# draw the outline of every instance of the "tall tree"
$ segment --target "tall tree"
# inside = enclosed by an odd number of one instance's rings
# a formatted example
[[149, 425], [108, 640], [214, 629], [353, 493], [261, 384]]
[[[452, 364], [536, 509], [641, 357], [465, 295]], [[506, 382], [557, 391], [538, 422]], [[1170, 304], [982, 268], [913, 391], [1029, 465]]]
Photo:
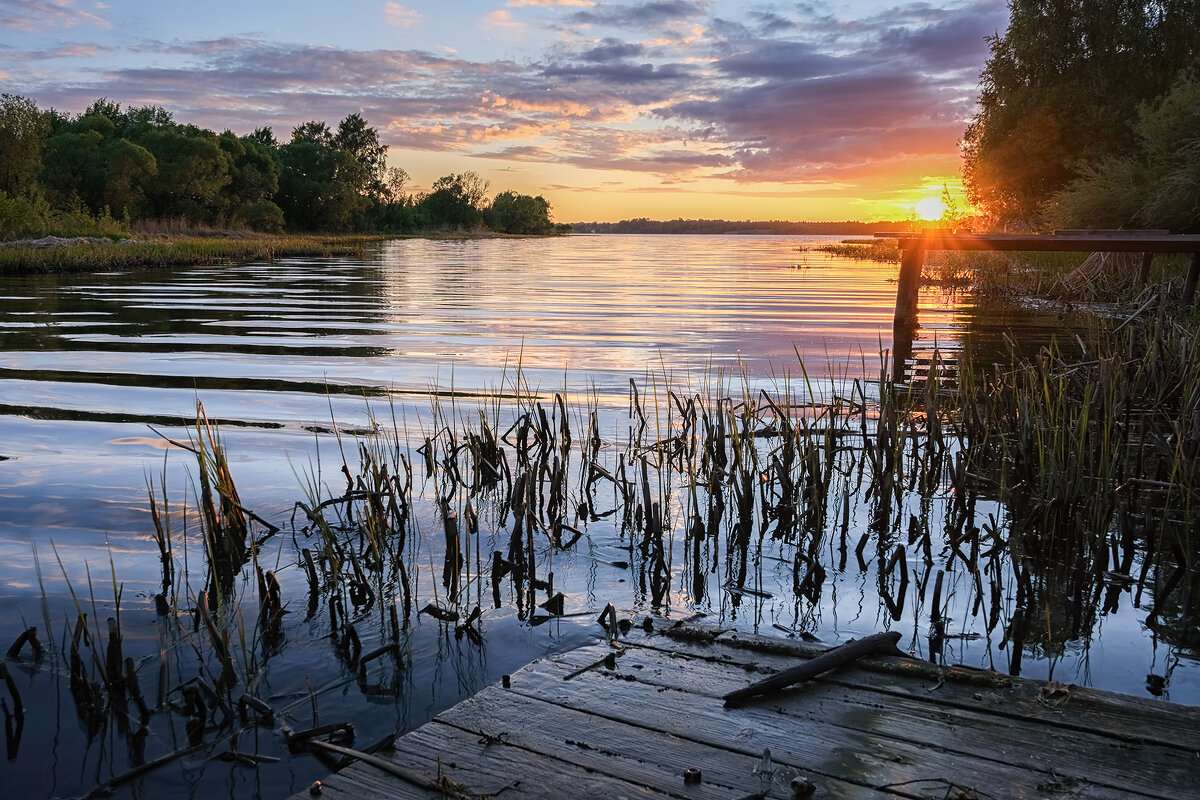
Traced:
[[288, 227], [309, 230], [337, 231], [354, 229], [362, 224], [368, 201], [359, 189], [365, 181], [364, 171], [360, 163], [348, 152], [305, 139], [295, 139], [280, 149], [280, 166], [278, 202], [286, 216]]
[[40, 111], [35, 103], [27, 98], [3, 93], [0, 97], [0, 191], [11, 196], [22, 196], [30, 194], [42, 165], [42, 142], [50, 131], [51, 121], [45, 112]]
[[1138, 145], [1132, 154], [1112, 155], [1082, 167], [1080, 176], [1057, 194], [1051, 206], [1051, 219], [1057, 226], [1121, 228], [1130, 227], [1163, 228], [1184, 232], [1200, 231], [1200, 79], [1193, 71], [1182, 74], [1170, 91], [1158, 103], [1141, 106], [1134, 128]]
[[1200, 0], [1010, 0], [1010, 23], [1004, 35], [990, 38], [991, 53], [981, 77], [979, 110], [964, 134], [964, 175], [971, 200], [1001, 222], [1037, 226], [1049, 198], [1080, 174], [1081, 165], [1112, 155], [1129, 152], [1137, 143], [1132, 126], [1139, 104], [1162, 96], [1180, 72], [1200, 57]]
[[382, 201], [386, 188], [385, 183], [387, 146], [380, 143], [378, 131], [369, 125], [361, 114], [355, 113], [349, 115], [340, 122], [338, 128], [331, 141], [332, 146], [349, 153], [362, 165], [366, 180], [363, 190], [376, 201]]
[[93, 214], [107, 210], [119, 216], [140, 214], [144, 201], [144, 191], [149, 182], [157, 173], [157, 162], [153, 155], [142, 146], [117, 136], [115, 124], [109, 116], [89, 114], [63, 126], [45, 141], [44, 164], [39, 178], [50, 200], [59, 208], [67, 208], [80, 203]]
[[421, 200], [420, 205], [432, 225], [442, 227], [475, 228], [483, 221], [483, 203], [488, 190], [489, 183], [473, 170], [463, 173], [444, 176], [436, 180], [431, 188], [431, 192]]

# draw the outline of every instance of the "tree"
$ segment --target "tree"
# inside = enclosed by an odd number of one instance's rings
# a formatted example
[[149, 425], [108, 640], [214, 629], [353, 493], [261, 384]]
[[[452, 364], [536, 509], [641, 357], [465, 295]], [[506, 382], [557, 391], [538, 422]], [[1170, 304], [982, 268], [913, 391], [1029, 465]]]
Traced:
[[1052, 213], [1053, 222], [1062, 227], [1161, 228], [1190, 232], [1200, 229], [1200, 101], [1200, 81], [1194, 71], [1181, 74], [1172, 89], [1158, 102], [1141, 106], [1134, 127], [1137, 143], [1136, 151], [1127, 155], [1113, 155], [1081, 167], [1081, 175], [1055, 196]]
[[554, 231], [554, 225], [550, 218], [550, 204], [541, 196], [534, 197], [510, 191], [500, 192], [494, 199], [487, 215], [488, 225], [495, 231], [514, 234], [545, 234]]
[[302, 124], [293, 129], [291, 143], [304, 142], [317, 144], [327, 147], [332, 146], [334, 136], [325, 122], [313, 120]]
[[1183, 69], [1200, 57], [1200, 27], [1196, 23], [1200, 0], [1010, 0], [1010, 23], [1004, 35], [990, 38], [991, 53], [981, 77], [979, 111], [964, 133], [964, 176], [970, 200], [1000, 222], [1037, 226], [1048, 199], [1081, 174], [1082, 165], [1116, 154], [1128, 153], [1137, 144], [1132, 126], [1140, 103], [1160, 97]]
[[488, 182], [472, 170], [464, 173], [447, 175], [436, 180], [431, 188], [431, 192], [422, 199], [420, 205], [433, 226], [471, 228], [477, 227], [483, 220], [482, 204], [488, 190]]
[[156, 158], [142, 146], [116, 136], [116, 126], [110, 117], [101, 115], [82, 116], [48, 138], [45, 143], [44, 165], [40, 175], [41, 183], [54, 205], [59, 208], [69, 208], [81, 202], [91, 213], [100, 213], [106, 209], [118, 215], [139, 213], [144, 202], [145, 187], [158, 170]]
[[222, 190], [231, 183], [234, 158], [222, 145], [220, 139], [212, 132], [189, 126], [178, 126], [174, 128], [150, 129], [138, 142], [154, 155], [158, 168], [157, 180], [147, 187], [147, 216], [160, 218], [181, 217], [197, 223], [215, 223], [223, 212]]
[[43, 141], [50, 132], [51, 121], [45, 112], [40, 111], [32, 100], [23, 97], [7, 94], [0, 94], [0, 191], [12, 196], [28, 196], [34, 190], [36, 178], [41, 169]]
[[380, 143], [378, 131], [368, 125], [364, 117], [358, 113], [352, 113], [342, 120], [332, 138], [331, 145], [336, 148], [350, 153], [362, 166], [366, 179], [363, 191], [376, 200], [381, 200], [385, 192], [385, 183], [387, 146]]
[[280, 149], [280, 166], [278, 203], [284, 212], [289, 228], [333, 231], [350, 230], [361, 226], [369, 201], [359, 190], [365, 180], [363, 167], [350, 153], [305, 139], [294, 140]]
[[264, 126], [256, 129], [250, 134], [246, 138], [269, 150], [277, 150], [280, 146], [271, 128]]

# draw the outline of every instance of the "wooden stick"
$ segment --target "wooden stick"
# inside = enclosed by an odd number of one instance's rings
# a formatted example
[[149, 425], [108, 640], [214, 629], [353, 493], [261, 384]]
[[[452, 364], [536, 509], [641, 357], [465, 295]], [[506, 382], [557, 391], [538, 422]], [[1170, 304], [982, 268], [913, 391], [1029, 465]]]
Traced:
[[431, 791], [441, 793], [443, 797], [466, 798], [466, 794], [450, 785], [438, 780], [432, 779], [406, 768], [387, 759], [368, 753], [317, 739], [310, 739], [303, 742], [303, 747], [317, 749], [358, 760], [410, 784]]
[[852, 641], [821, 654], [795, 667], [785, 670], [759, 682], [724, 695], [723, 699], [727, 707], [741, 705], [753, 698], [781, 690], [801, 681], [807, 680], [827, 671], [850, 663], [862, 657], [874, 654], [897, 655], [908, 655], [897, 649], [896, 645], [901, 637], [900, 631], [876, 634]]

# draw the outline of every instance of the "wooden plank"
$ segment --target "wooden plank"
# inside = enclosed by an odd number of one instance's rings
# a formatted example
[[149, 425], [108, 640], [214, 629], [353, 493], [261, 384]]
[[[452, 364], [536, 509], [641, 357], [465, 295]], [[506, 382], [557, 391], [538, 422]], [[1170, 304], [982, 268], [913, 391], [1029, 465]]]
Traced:
[[[378, 754], [432, 779], [445, 781], [447, 792], [435, 792], [400, 781], [366, 764], [353, 764], [323, 780], [321, 797], [379, 800], [386, 798], [436, 798], [514, 796], [552, 800], [575, 796], [590, 796], [596, 798], [683, 798], [687, 794], [661, 792], [614, 776], [589, 771], [561, 759], [536, 753], [507, 744], [485, 742], [476, 735], [436, 720], [398, 738], [393, 749]], [[303, 792], [294, 796], [300, 800], [309, 793]]]
[[[961, 708], [947, 709], [926, 697], [888, 696], [862, 684], [875, 676], [861, 670], [855, 683], [812, 681], [805, 688], [781, 693], [772, 701], [763, 700], [761, 706], [815, 721], [827, 720], [832, 724], [988, 759], [1000, 759], [1014, 766], [1044, 772], [1066, 759], [1092, 782], [1132, 792], [1141, 792], [1163, 797], [1175, 797], [1192, 782], [1198, 766], [1196, 754], [1181, 749], [1156, 745], [1138, 746], [1097, 733], [1074, 730], [1069, 732], [1011, 717]], [[757, 677], [723, 663], [694, 659], [682, 667], [677, 656], [644, 647], [631, 645], [616, 662], [616, 669], [602, 672], [613, 679], [634, 679], [656, 686], [720, 697], [724, 693]], [[982, 690], [1005, 698], [1017, 689]]]
[[[552, 754], [586, 769], [612, 774], [660, 791], [678, 793], [686, 797], [728, 800], [762, 789], [762, 781], [757, 771], [761, 758], [685, 739], [672, 734], [618, 722], [511, 691], [491, 687], [438, 716], [440, 722], [462, 728], [476, 736], [497, 739], [536, 753]], [[860, 800], [879, 800], [892, 795], [827, 778], [826, 785], [837, 797]], [[789, 782], [799, 773], [795, 769], [780, 767], [773, 776], [773, 794], [791, 797]], [[686, 785], [682, 779], [687, 768], [700, 768], [702, 779], [698, 785]]]
[[[1043, 798], [1057, 795], [1091, 799], [1195, 797], [1200, 765], [1200, 710], [1074, 687], [1067, 706], [1050, 709], [1035, 700], [1040, 682], [963, 669], [949, 671], [953, 680], [938, 682], [945, 669], [913, 660], [875, 658], [740, 709], [725, 709], [720, 696], [826, 650], [826, 646], [683, 624], [667, 636], [637, 632], [614, 648], [606, 642], [539, 660], [511, 675], [509, 690], [494, 686], [440, 714], [434, 721], [400, 738], [386, 757], [428, 780], [448, 779], [445, 792], [415, 786], [371, 766], [358, 763], [323, 781], [322, 798], [576, 797], [679, 798], [713, 800], [760, 796], [783, 800], [792, 796], [788, 781], [801, 772], [817, 787], [813, 797], [879, 800], [886, 797]], [[765, 747], [770, 749], [773, 770], [765, 781], [758, 771]], [[702, 770], [702, 782], [687, 783], [682, 776], [690, 766]]]
[[[1052, 753], [1037, 770], [912, 742], [872, 730], [885, 710], [860, 713], [848, 728], [843, 714], [834, 719], [812, 719], [789, 704], [767, 708], [753, 706], [729, 711], [716, 696], [653, 685], [640, 675], [607, 676], [603, 667], [585, 670], [569, 680], [563, 679], [574, 671], [569, 664], [547, 660], [536, 663], [512, 676], [512, 691], [532, 697], [538, 697], [616, 721], [664, 731], [702, 743], [754, 756], [768, 746], [775, 761], [810, 773], [912, 797], [926, 797], [929, 781], [984, 796], [1019, 798], [1045, 798], [1049, 786], [1070, 786], [1078, 798], [1165, 797], [1159, 794], [1129, 791], [1091, 783], [1068, 755], [1061, 758]], [[687, 658], [689, 666], [704, 662]]]
[[[1071, 688], [1071, 699], [1065, 706], [1050, 707], [1037, 700], [1042, 682], [957, 667], [943, 668], [918, 660], [911, 666], [924, 672], [923, 680], [912, 680], [885, 672], [874, 677], [866, 674], [874, 663], [879, 670], [893, 659], [865, 659], [858, 666], [826, 679], [851, 685], [869, 685], [873, 690], [925, 699], [933, 703], [1036, 720], [1047, 725], [1073, 730], [1098, 732], [1129, 743], [1154, 743], [1200, 753], [1200, 712], [1198, 708], [1078, 686]], [[774, 670], [789, 665], [792, 659], [809, 657], [826, 649], [828, 645], [732, 631], [713, 637], [714, 629], [701, 626], [694, 635], [731, 646], [727, 651], [688, 647], [688, 630], [670, 631], [666, 637], [644, 639], [641, 646], [695, 654], [702, 657], [720, 657], [732, 664]], [[1023, 685], [1021, 690], [1007, 693], [980, 692], [971, 675], [989, 675]], [[940, 680], [939, 672], [950, 678], [934, 691]]]

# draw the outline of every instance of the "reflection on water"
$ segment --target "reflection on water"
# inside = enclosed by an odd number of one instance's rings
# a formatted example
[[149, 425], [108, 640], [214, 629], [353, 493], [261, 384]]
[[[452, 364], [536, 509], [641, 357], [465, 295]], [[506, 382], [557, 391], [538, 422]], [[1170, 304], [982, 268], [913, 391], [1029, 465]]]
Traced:
[[[0, 521], [1, 643], [38, 624], [54, 654], [13, 666], [26, 706], [48, 703], [36, 725], [27, 718], [15, 760], [18, 785], [39, 794], [77, 795], [133, 764], [186, 746], [184, 683], [196, 674], [197, 593], [232, 593], [250, 621], [262, 612], [268, 634], [238, 665], [238, 692], [254, 690], [296, 729], [354, 720], [360, 746], [419, 722], [539, 654], [603, 634], [594, 617], [611, 601], [621, 614], [705, 611], [721, 622], [784, 635], [803, 632], [833, 641], [893, 626], [920, 655], [1141, 693], [1146, 675], [1170, 673], [1169, 697], [1196, 703], [1200, 686], [1194, 666], [1157, 643], [1128, 598], [1086, 618], [1069, 617], [1083, 588], [1042, 578], [1028, 589], [999, 575], [986, 587], [919, 538], [895, 540], [894, 523], [912, 514], [928, 532], [947, 508], [891, 508], [845, 476], [824, 482], [838, 487], [808, 519], [782, 500], [759, 509], [751, 486], [697, 496], [681, 478], [646, 477], [660, 503], [645, 502], [639, 519], [622, 520], [623, 482], [575, 477], [533, 502], [542, 521], [549, 505], [581, 535], [570, 547], [538, 551], [536, 565], [519, 563], [513, 530], [517, 505], [472, 495], [480, 533], [453, 559], [446, 519], [471, 519], [440, 458], [479, 459], [486, 426], [514, 427], [506, 446], [511, 460], [545, 428], [496, 397], [535, 393], [556, 430], [568, 417], [575, 465], [586, 447], [610, 474], [627, 467], [629, 485], [643, 483], [622, 456], [632, 439], [630, 380], [637, 382], [646, 441], [680, 423], [692, 395], [726, 385], [730, 396], [862, 403], [891, 339], [894, 268], [797, 251], [812, 239], [781, 237], [595, 237], [523, 240], [389, 242], [365, 260], [297, 260], [166, 273], [32, 277], [0, 285]], [[358, 578], [389, 562], [369, 537], [357, 541], [354, 559], [322, 552], [313, 517], [295, 509], [357, 490], [377, 472], [357, 472], [362, 431], [399, 431], [388, 476], [409, 475], [417, 501], [390, 522], [408, 538], [383, 537], [400, 566], [366, 596]], [[119, 616], [126, 652], [138, 660], [143, 693], [176, 706], [177, 723], [92, 731], [75, 715], [63, 666], [79, 609], [87, 613], [95, 642], [106, 642], [105, 619]], [[202, 480], [196, 459], [162, 440], [192, 441], [197, 399], [220, 429], [242, 504], [285, 532], [266, 539], [233, 587], [207, 583], [201, 521]], [[185, 755], [153, 785], [194, 795], [283, 796], [327, 770], [307, 756], [251, 767], [207, 760], [221, 750], [279, 754], [278, 733], [268, 725], [232, 735], [212, 710], [204, 732], [208, 750]], [[980, 362], [995, 358], [1008, 325], [932, 292], [926, 298], [917, 353], [967, 342]], [[149, 509], [148, 481], [175, 520], [173, 586], [166, 592]], [[741, 513], [839, 534], [749, 548], [763, 533], [739, 522]], [[419, 611], [427, 603], [449, 608], [455, 590], [462, 607], [488, 609], [470, 630]], [[348, 595], [311, 597], [302, 549], [313, 551], [322, 582], [346, 575]], [[346, 622], [361, 630], [365, 654], [399, 641], [398, 656], [352, 668]], [[763, 483], [803, 489], [804, 462], [764, 472]], [[361, 536], [364, 511], [332, 506], [339, 537]], [[257, 598], [270, 573], [282, 586], [282, 608], [266, 613]], [[1057, 320], [1022, 317], [1025, 341], [1047, 340]], [[692, 524], [727, 526], [736, 548], [688, 532]], [[976, 595], [1003, 615], [990, 623], [970, 613]], [[1004, 511], [980, 498], [975, 515], [1003, 525]], [[501, 603], [490, 578], [515, 566], [528, 572], [505, 581]], [[174, 597], [178, 617], [155, 615], [158, 593]], [[560, 592], [563, 614], [550, 620], [539, 604]], [[398, 637], [384, 608], [407, 609]], [[152, 738], [133, 747], [130, 731], [149, 730]], [[542, 594], [509, 596], [522, 582]], [[650, 525], [665, 532], [634, 546]], [[42, 771], [46, 753], [65, 766]], [[1170, 605], [1159, 619], [1187, 615]]]

